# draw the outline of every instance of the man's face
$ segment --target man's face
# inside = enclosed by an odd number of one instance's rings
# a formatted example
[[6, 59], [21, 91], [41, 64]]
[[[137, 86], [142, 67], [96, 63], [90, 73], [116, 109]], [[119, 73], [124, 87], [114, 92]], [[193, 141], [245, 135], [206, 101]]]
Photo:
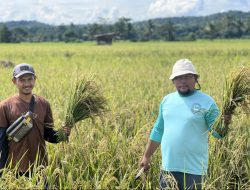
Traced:
[[195, 75], [191, 74], [184, 74], [186, 75], [181, 75], [176, 77], [173, 79], [173, 83], [175, 86], [178, 92], [183, 95], [187, 95], [192, 91], [194, 90], [196, 82], [196, 78]]
[[27, 74], [23, 75], [16, 79], [14, 77], [13, 82], [17, 87], [18, 89], [20, 94], [28, 95], [33, 93], [32, 92], [32, 91], [34, 87], [36, 78], [35, 77], [34, 75], [30, 74]]

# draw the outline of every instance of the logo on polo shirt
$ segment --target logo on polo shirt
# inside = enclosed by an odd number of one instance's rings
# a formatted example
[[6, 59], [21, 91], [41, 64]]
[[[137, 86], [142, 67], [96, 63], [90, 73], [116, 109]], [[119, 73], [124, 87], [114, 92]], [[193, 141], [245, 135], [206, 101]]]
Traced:
[[195, 103], [193, 104], [191, 109], [192, 113], [196, 114], [200, 112], [201, 112], [202, 109], [200, 104], [199, 103]]

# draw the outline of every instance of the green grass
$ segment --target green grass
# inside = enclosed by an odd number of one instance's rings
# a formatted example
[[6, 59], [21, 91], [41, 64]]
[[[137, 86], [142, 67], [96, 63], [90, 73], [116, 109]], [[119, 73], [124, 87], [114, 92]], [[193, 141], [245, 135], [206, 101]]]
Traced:
[[[49, 166], [42, 171], [47, 177], [51, 188], [63, 189], [126, 189], [130, 188], [149, 189], [158, 188], [159, 171], [161, 162], [160, 151], [157, 151], [153, 158], [151, 170], [138, 181], [133, 180], [136, 174], [150, 131], [157, 116], [159, 104], [164, 95], [174, 90], [174, 86], [168, 78], [175, 61], [182, 58], [187, 58], [193, 61], [200, 76], [200, 83], [204, 92], [210, 94], [221, 106], [223, 85], [225, 77], [233, 67], [242, 66], [250, 66], [250, 41], [238, 40], [220, 40], [216, 41], [178, 42], [167, 43], [163, 42], [132, 43], [126, 42], [117, 42], [110, 46], [98, 46], [93, 43], [42, 43], [0, 44], [0, 60], [7, 59], [17, 64], [24, 62], [32, 64], [36, 71], [38, 78], [34, 92], [48, 99], [51, 104], [55, 121], [55, 125], [59, 128], [63, 121], [67, 102], [75, 79], [79, 76], [87, 76], [91, 74], [95, 74], [103, 89], [105, 96], [108, 100], [110, 110], [103, 120], [98, 120], [94, 124], [89, 119], [77, 124], [76, 130], [73, 130], [68, 143], [55, 145], [47, 144], [49, 156]], [[250, 187], [250, 163], [249, 156], [250, 148], [248, 139], [250, 135], [249, 127], [250, 121], [246, 114], [237, 114], [233, 119], [231, 130], [227, 138], [219, 141], [210, 137], [210, 161], [209, 172], [205, 186], [206, 189], [246, 189]], [[16, 89], [11, 80], [13, 68], [6, 68], [0, 67], [0, 83], [1, 87], [0, 98], [2, 100], [15, 93]], [[37, 184], [34, 176], [30, 182], [26, 178], [14, 179], [10, 170], [5, 178], [0, 181], [0, 187], [11, 188], [19, 186], [25, 188], [41, 188], [42, 183]]]

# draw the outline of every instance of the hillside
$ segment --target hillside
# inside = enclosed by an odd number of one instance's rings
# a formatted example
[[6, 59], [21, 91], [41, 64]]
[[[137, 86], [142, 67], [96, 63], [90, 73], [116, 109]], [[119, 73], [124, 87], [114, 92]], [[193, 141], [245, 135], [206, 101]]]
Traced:
[[57, 25], [48, 25], [48, 24], [35, 21], [15, 21], [0, 23], [0, 29], [5, 27], [4, 32], [0, 31], [2, 33], [10, 32], [9, 37], [11, 39], [4, 41], [6, 37], [0, 36], [0, 42], [31, 41], [77, 41], [94, 40], [94, 36], [97, 34], [113, 32], [117, 33], [119, 35], [119, 39], [135, 41], [160, 40], [165, 40], [169, 41], [178, 40], [191, 40], [209, 38], [209, 39], [224, 38], [249, 38], [250, 34], [250, 12], [230, 11], [229, 12], [219, 13], [207, 16], [191, 17], [182, 17], [160, 18], [137, 22], [133, 22], [130, 18], [120, 18], [115, 24], [108, 24], [96, 23], [85, 25], [77, 25], [73, 24], [56, 26]]

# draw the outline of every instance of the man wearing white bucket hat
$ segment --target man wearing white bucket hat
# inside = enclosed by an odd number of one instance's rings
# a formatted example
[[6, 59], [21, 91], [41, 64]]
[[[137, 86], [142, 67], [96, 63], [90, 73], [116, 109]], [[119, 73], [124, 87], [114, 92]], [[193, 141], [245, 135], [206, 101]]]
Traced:
[[[161, 102], [158, 117], [154, 125], [144, 154], [139, 166], [145, 170], [149, 169], [150, 159], [156, 150], [161, 144], [162, 162], [162, 170], [160, 180], [160, 188], [173, 189], [175, 184], [180, 190], [185, 189], [201, 189], [203, 178], [206, 175], [208, 166], [208, 133], [219, 114], [219, 110], [214, 100], [208, 95], [200, 91], [200, 85], [198, 81], [199, 76], [190, 60], [186, 59], [181, 59], [176, 62], [173, 67], [172, 73], [169, 78], [175, 86], [177, 91], [169, 94], [163, 98]], [[223, 119], [226, 124], [229, 124], [231, 117], [226, 115]], [[221, 138], [219, 134], [214, 131], [213, 130], [212, 135], [218, 138]], [[194, 87], [198, 84], [198, 89]]]

